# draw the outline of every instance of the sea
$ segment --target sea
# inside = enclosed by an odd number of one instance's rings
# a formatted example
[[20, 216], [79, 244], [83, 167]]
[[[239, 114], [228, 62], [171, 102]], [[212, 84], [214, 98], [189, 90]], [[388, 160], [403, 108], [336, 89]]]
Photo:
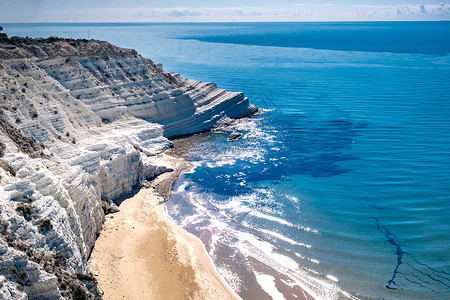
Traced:
[[[210, 132], [175, 141], [177, 152], [195, 165], [195, 169], [176, 180], [171, 198], [164, 206], [168, 216], [178, 225], [202, 240], [219, 273], [243, 299], [450, 299], [450, 22], [342, 22], [338, 23], [135, 23], [1, 24], [7, 34], [34, 37], [58, 36], [106, 40], [118, 46], [135, 49], [144, 56], [163, 64], [166, 70], [179, 73], [184, 77], [217, 83], [219, 87], [232, 91], [243, 91], [250, 101], [261, 108], [260, 114], [230, 123], [225, 122]], [[238, 140], [228, 141], [230, 133], [242, 135]]]

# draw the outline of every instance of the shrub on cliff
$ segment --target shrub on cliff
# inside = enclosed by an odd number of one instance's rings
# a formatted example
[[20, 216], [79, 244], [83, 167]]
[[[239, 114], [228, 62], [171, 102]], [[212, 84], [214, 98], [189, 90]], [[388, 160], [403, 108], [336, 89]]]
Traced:
[[2, 168], [6, 171], [9, 172], [12, 176], [16, 176], [16, 170], [11, 164], [9, 161], [2, 159], [0, 161], [0, 168]]
[[0, 157], [4, 156], [5, 155], [6, 145], [2, 142], [0, 140]]
[[39, 230], [41, 233], [45, 233], [49, 231], [53, 228], [53, 225], [52, 225], [50, 220], [48, 219], [43, 219], [38, 226]]
[[17, 276], [17, 281], [19, 284], [23, 286], [27, 286], [31, 285], [30, 277], [28, 272], [26, 270], [22, 270]]
[[28, 221], [29, 221], [32, 214], [33, 213], [32, 208], [31, 206], [27, 204], [19, 203], [16, 208], [16, 210], [19, 214], [20, 212], [24, 218]]
[[64, 39], [55, 36], [51, 36], [47, 38], [47, 41], [51, 43], [56, 42]]
[[6, 33], [2, 33], [3, 29], [2, 25], [1, 27], [0, 25], [0, 39], [7, 39], [8, 37]]

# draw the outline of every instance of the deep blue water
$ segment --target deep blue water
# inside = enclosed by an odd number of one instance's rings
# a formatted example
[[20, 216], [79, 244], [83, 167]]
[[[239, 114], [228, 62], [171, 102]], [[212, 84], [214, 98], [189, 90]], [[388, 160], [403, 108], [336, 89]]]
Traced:
[[[334, 299], [346, 294], [363, 299], [446, 299], [450, 298], [450, 62], [450, 22], [379, 23], [275, 23], [211, 24], [49, 24], [31, 25], [3, 24], [4, 31], [10, 35], [88, 37], [107, 40], [120, 46], [137, 49], [141, 54], [163, 64], [166, 70], [179, 72], [186, 77], [215, 82], [222, 88], [243, 92], [259, 107], [274, 109], [215, 132], [193, 137], [185, 155], [197, 164], [195, 172], [185, 175], [175, 184], [173, 197], [166, 205], [167, 212], [179, 225], [200, 237], [213, 258], [219, 271], [245, 299], [263, 299], [258, 281], [267, 292], [280, 296], [271, 288], [272, 282], [287, 299], [299, 294], [298, 285], [317, 298]], [[226, 137], [233, 131], [243, 132], [243, 138], [229, 143]]]

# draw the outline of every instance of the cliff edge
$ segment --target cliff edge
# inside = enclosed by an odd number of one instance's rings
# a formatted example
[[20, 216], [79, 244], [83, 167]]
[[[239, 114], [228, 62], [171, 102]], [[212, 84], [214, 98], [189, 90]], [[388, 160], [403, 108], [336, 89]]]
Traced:
[[87, 260], [104, 221], [105, 214], [115, 209], [113, 200], [128, 193], [145, 180], [169, 170], [154, 157], [172, 145], [168, 138], [208, 130], [224, 119], [245, 117], [257, 110], [242, 93], [222, 90], [212, 83], [206, 83], [182, 78], [179, 74], [166, 72], [161, 65], [141, 56], [133, 50], [120, 48], [103, 41], [65, 39], [61, 38], [33, 39], [1, 35], [0, 40], [0, 286], [0, 299], [92, 299], [100, 297], [93, 279], [87, 272]]

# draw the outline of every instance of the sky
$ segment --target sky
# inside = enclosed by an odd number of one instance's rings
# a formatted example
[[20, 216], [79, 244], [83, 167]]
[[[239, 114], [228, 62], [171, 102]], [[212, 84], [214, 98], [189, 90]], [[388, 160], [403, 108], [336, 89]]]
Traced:
[[323, 0], [316, 1], [308, 0], [233, 0], [229, 1], [207, 0], [192, 0], [188, 1], [174, 0], [95, 0], [0, 0], [0, 23], [68, 22], [239, 22], [276, 21], [280, 22], [297, 21], [411, 21], [434, 20], [450, 20], [450, 0], [439, 1], [429, 0]]

